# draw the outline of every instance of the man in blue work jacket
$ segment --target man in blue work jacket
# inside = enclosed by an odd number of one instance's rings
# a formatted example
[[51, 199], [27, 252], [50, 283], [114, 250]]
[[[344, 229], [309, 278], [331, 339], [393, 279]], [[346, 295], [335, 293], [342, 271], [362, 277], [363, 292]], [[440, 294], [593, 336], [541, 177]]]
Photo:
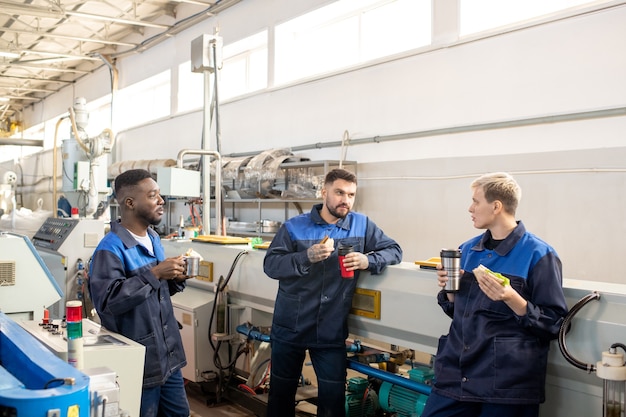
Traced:
[[[310, 212], [290, 219], [283, 224], [272, 241], [264, 259], [264, 271], [270, 277], [279, 281], [271, 331], [271, 370], [267, 417], [291, 417], [295, 415], [295, 396], [301, 376], [303, 363], [308, 350], [318, 382], [317, 416], [323, 417], [345, 417], [346, 341], [348, 334], [347, 320], [360, 269], [378, 275], [386, 266], [401, 262], [402, 254], [401, 247], [365, 215], [351, 211], [356, 196], [357, 180], [355, 174], [342, 169], [334, 169], [327, 173], [322, 191], [322, 204], [315, 205]], [[353, 246], [354, 251], [344, 256], [343, 269], [354, 274], [354, 278], [341, 278], [337, 247], [345, 245]]]
[[[441, 291], [436, 299], [444, 312], [452, 318], [449, 333], [441, 337], [435, 361], [435, 384], [421, 417], [538, 417], [539, 404], [545, 400], [545, 379], [550, 341], [557, 338], [560, 326], [568, 311], [562, 288], [562, 271], [561, 262], [555, 250], [542, 240], [527, 231], [523, 223], [516, 220], [515, 214], [521, 195], [521, 189], [513, 177], [506, 173], [493, 173], [484, 175], [471, 182], [472, 200], [469, 210], [475, 228], [487, 231], [461, 244], [461, 269], [462, 275], [458, 292]], [[438, 284], [444, 289], [449, 276], [438, 264]]]
[[120, 174], [115, 180], [115, 193], [121, 213], [121, 220], [111, 222], [111, 230], [101, 241], [95, 251], [90, 266], [89, 289], [96, 309], [104, 327], [127, 337], [145, 346], [146, 350], [144, 367], [140, 417], [188, 417], [190, 413], [181, 370], [186, 364], [186, 360], [179, 328], [174, 314], [170, 296], [185, 289], [184, 262], [183, 257], [166, 258], [158, 235], [150, 226], [159, 224], [164, 212], [162, 199], [158, 185], [147, 170], [133, 169]]

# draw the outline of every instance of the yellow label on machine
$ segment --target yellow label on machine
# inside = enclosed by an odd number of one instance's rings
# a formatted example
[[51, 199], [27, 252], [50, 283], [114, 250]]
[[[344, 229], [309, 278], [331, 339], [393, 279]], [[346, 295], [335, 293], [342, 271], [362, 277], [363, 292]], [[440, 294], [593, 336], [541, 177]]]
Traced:
[[79, 417], [79, 406], [77, 405], [72, 405], [68, 407], [67, 413], [67, 417]]

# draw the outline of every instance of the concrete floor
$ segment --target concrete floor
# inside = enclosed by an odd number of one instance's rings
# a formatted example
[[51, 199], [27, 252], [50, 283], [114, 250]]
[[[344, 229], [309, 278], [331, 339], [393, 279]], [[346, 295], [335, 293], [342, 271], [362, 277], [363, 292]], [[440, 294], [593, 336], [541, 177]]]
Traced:
[[[217, 403], [211, 395], [204, 393], [199, 385], [192, 383], [187, 383], [187, 395], [191, 411], [191, 417], [257, 417], [258, 415], [241, 405], [228, 400], [223, 400]], [[316, 416], [316, 407], [305, 400], [317, 394], [317, 389], [314, 387], [306, 387], [299, 389], [296, 399], [300, 401], [296, 408], [296, 415], [299, 417], [307, 417]], [[262, 394], [258, 396], [260, 402], [266, 402], [267, 398], [266, 394]], [[262, 416], [265, 416], [264, 409]]]
[[191, 417], [254, 417], [255, 414], [243, 407], [232, 403], [229, 401], [223, 401], [216, 403], [201, 391], [200, 387], [192, 384], [187, 384], [187, 395], [191, 411]]

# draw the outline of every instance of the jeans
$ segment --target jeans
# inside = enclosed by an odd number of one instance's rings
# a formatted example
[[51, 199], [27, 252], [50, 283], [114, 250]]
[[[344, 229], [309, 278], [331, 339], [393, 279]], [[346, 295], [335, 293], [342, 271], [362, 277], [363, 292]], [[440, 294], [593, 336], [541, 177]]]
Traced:
[[[270, 386], [268, 400], [267, 417], [295, 417], [295, 396], [301, 376], [306, 349], [278, 342], [272, 340]], [[345, 417], [345, 397], [346, 371], [346, 350], [344, 346], [335, 348], [308, 348], [309, 353], [317, 379], [318, 387], [317, 417]]]
[[432, 392], [429, 397], [421, 417], [537, 417], [539, 413], [539, 404], [524, 405], [514, 404], [498, 404], [458, 401]]
[[190, 411], [181, 370], [178, 370], [169, 377], [163, 385], [150, 388], [144, 388], [142, 392], [140, 417], [189, 417]]

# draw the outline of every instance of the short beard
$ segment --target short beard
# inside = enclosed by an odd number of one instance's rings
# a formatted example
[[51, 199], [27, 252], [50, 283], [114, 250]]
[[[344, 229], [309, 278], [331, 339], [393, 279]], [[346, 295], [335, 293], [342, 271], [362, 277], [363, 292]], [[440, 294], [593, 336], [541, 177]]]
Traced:
[[346, 215], [342, 215], [337, 212], [336, 210], [332, 209], [326, 203], [326, 206], [330, 214], [336, 218], [341, 219], [345, 218], [350, 211], [348, 208]]

